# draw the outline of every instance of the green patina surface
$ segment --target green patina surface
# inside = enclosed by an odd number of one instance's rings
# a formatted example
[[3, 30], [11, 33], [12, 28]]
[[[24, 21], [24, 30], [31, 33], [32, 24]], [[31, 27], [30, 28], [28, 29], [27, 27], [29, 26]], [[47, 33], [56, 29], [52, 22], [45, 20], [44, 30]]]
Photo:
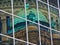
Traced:
[[[31, 10], [35, 15], [35, 20], [39, 19], [36, 17], [38, 17], [37, 12], [38, 11], [34, 8], [29, 9], [29, 5], [30, 6], [27, 2], [26, 5], [26, 11], [28, 16]], [[26, 18], [25, 15], [23, 7], [22, 9], [21, 7], [19, 11], [16, 15], [23, 18]], [[39, 15], [41, 15], [39, 17], [40, 21], [48, 22], [48, 20], [47, 19], [41, 11], [39, 11]], [[25, 21], [24, 20], [16, 18], [15, 19], [14, 21], [16, 22], [14, 24], [21, 22]]]
[[[41, 11], [39, 11], [40, 13], [39, 14], [40, 16], [39, 17], [40, 21], [48, 22], [48, 20], [47, 19]], [[17, 16], [24, 18], [25, 18], [24, 10], [23, 9], [19, 9], [21, 10], [17, 13]], [[36, 14], [35, 15], [36, 17], [35, 18], [37, 21], [38, 17], [37, 19], [38, 16], [36, 12], [36, 9], [32, 8], [33, 9], [29, 9], [27, 10], [27, 14], [28, 16], [30, 11], [31, 11]], [[15, 18], [14, 23], [15, 24], [20, 23], [18, 22], [23, 22], [24, 20], [17, 18]]]
[[[35, 15], [35, 20], [39, 19], [36, 17], [38, 17], [37, 12], [35, 8], [28, 9], [29, 7], [28, 3], [27, 6], [27, 14], [28, 16], [31, 10]], [[24, 9], [22, 8], [20, 8], [18, 13], [15, 14], [18, 16], [23, 18], [27, 18], [25, 16]], [[39, 11], [39, 15], [41, 15], [39, 17], [40, 21], [48, 22], [48, 20], [47, 19], [41, 11]], [[18, 24], [16, 23], [24, 22], [25, 20], [18, 18], [15, 17], [14, 20], [14, 25]], [[15, 28], [15, 32], [19, 30], [21, 28], [23, 28], [21, 26], [17, 28]], [[12, 29], [11, 31], [8, 31], [8, 33], [12, 33]]]

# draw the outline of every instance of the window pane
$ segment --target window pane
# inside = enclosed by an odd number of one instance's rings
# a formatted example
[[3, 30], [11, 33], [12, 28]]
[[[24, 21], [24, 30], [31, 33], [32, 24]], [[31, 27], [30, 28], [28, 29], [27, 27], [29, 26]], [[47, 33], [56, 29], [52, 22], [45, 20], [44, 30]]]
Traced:
[[26, 21], [20, 18], [16, 17], [14, 17], [14, 28], [15, 34], [15, 38], [25, 40], [26, 42]]
[[27, 26], [28, 30], [28, 36], [29, 42], [39, 45], [39, 30], [38, 25], [31, 22], [28, 22], [28, 28]]
[[58, 7], [58, 5], [57, 0], [52, 0], [54, 1], [50, 0], [49, 1], [50, 5], [57, 7]]
[[1, 28], [0, 33], [5, 34], [10, 36], [14, 36], [13, 35], [12, 31], [13, 33], [12, 26], [12, 16], [8, 14], [1, 12], [0, 13], [0, 30]]
[[41, 41], [42, 45], [51, 45], [51, 41], [50, 30], [49, 29], [42, 26], [40, 26], [41, 34]]
[[59, 9], [60, 7], [60, 0], [59, 1]]
[[14, 10], [14, 14], [20, 17], [26, 18], [25, 17], [25, 11], [24, 6], [24, 2], [21, 0], [17, 1], [19, 0], [14, 1], [16, 0], [13, 0], [14, 4], [13, 2]]
[[32, 21], [35, 22], [39, 19], [36, 17], [38, 17], [37, 12], [36, 6], [37, 8], [36, 4], [36, 0], [25, 0], [27, 1], [26, 4], [26, 9], [27, 15], [27, 19]]
[[12, 12], [11, 5], [11, 0], [0, 0], [0, 9], [6, 11], [10, 13]]
[[15, 43], [15, 45], [27, 45], [25, 42], [19, 41], [16, 40]]
[[42, 3], [42, 2], [39, 1], [38, 3], [39, 15], [39, 20], [41, 24], [46, 26], [49, 27], [49, 19], [48, 10], [48, 6], [47, 5]]
[[60, 45], [60, 33], [53, 30], [52, 33], [53, 41], [53, 45]]
[[47, 3], [47, 0], [40, 0], [42, 1]]
[[0, 41], [0, 45], [13, 45], [13, 39], [11, 39], [7, 37], [1, 36], [0, 34], [0, 39], [1, 37]]
[[60, 30], [59, 25], [60, 25], [60, 21], [58, 20], [60, 20], [59, 15], [59, 10], [52, 7], [50, 7], [50, 11], [51, 21], [51, 26], [53, 29]]

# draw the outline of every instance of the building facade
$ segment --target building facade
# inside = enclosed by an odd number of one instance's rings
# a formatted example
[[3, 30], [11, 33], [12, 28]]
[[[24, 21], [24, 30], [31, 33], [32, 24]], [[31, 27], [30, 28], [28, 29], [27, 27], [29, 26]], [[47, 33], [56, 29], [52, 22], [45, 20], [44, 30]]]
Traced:
[[[18, 45], [35, 45], [33, 44], [40, 45], [60, 45], [60, 12], [59, 14], [60, 10], [59, 11], [60, 7], [60, 1], [58, 0], [53, 0], [55, 1], [49, 0], [0, 0], [0, 45], [15, 45], [13, 44]], [[30, 43], [27, 43], [28, 42]]]

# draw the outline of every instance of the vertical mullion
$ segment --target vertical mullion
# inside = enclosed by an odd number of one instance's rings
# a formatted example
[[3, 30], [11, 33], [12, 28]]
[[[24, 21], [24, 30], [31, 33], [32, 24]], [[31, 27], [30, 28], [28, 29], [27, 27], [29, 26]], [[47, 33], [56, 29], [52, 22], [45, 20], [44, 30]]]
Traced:
[[60, 4], [59, 0], [57, 0], [58, 6], [59, 16], [59, 20], [60, 18], [60, 11], [59, 2]]
[[[59, 16], [58, 20], [59, 22], [57, 23], [60, 23], [60, 9], [59, 2], [60, 4], [59, 0], [57, 0], [58, 6]], [[60, 26], [60, 25], [59, 24], [59, 26]]]
[[51, 26], [51, 20], [50, 9], [49, 4], [49, 0], [47, 0], [48, 10], [49, 19], [50, 31], [51, 41], [51, 45], [53, 45], [52, 33]]
[[26, 6], [26, 0], [24, 0], [24, 6], [25, 4], [24, 8], [25, 6], [25, 12], [26, 24], [26, 35], [27, 41], [27, 45], [29, 45], [28, 42], [29, 42], [28, 37], [28, 30], [27, 21], [27, 17]]
[[41, 34], [40, 25], [39, 24], [40, 24], [39, 20], [39, 16], [38, 5], [38, 1], [36, 0], [37, 7], [37, 11], [38, 19], [38, 24], [39, 34], [39, 45], [41, 45]]
[[13, 36], [13, 45], [15, 45], [15, 38], [14, 40], [15, 36], [14, 27], [14, 21], [13, 10], [13, 0], [11, 0], [11, 4], [12, 10], [12, 24]]
[[58, 8], [59, 10], [59, 0], [57, 0]]

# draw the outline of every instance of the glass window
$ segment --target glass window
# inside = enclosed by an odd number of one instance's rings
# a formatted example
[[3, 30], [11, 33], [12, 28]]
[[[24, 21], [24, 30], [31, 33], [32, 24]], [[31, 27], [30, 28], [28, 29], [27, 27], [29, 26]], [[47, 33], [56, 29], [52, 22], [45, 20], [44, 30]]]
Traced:
[[16, 45], [27, 45], [27, 43], [21, 41], [17, 41], [16, 39], [15, 44]]
[[38, 25], [31, 22], [27, 22], [27, 24], [28, 28], [27, 26], [28, 32], [28, 36], [29, 42], [33, 43], [38, 45], [39, 43], [39, 29]]
[[42, 1], [47, 3], [47, 0], [40, 0]]
[[6, 37], [2, 35], [0, 35], [0, 45], [13, 45], [13, 39]]
[[[47, 5], [42, 3], [42, 2], [39, 1], [38, 3], [38, 7], [39, 15], [39, 20], [41, 24], [46, 26], [49, 27], [49, 19], [48, 10], [48, 6]], [[43, 9], [43, 7], [44, 7], [44, 8]]]
[[10, 13], [12, 12], [11, 5], [11, 0], [10, 1], [8, 0], [6, 1], [0, 0], [1, 4], [0, 2], [0, 9], [6, 11]]
[[27, 19], [37, 23], [36, 21], [38, 21], [38, 18], [36, 5], [36, 0], [30, 0], [32, 1], [27, 0], [26, 5], [26, 9], [27, 15]]
[[22, 0], [18, 1], [18, 2], [14, 0], [14, 4], [13, 2], [14, 6], [13, 4], [14, 9], [13, 7], [14, 11], [14, 14], [20, 17], [25, 18], [25, 13], [24, 2]]
[[52, 35], [53, 41], [53, 45], [60, 45], [60, 33], [53, 30], [52, 31]]
[[58, 5], [57, 0], [52, 0], [54, 1], [50, 0], [49, 0], [49, 4], [53, 6], [58, 7]]
[[16, 17], [14, 17], [14, 26], [15, 38], [25, 40], [26, 42], [26, 21], [20, 18]]
[[59, 9], [60, 7], [60, 0], [59, 1]]
[[6, 13], [0, 12], [0, 27], [1, 31], [0, 32], [3, 34], [10, 35], [8, 36], [13, 36], [13, 35], [12, 31], [13, 33], [12, 26], [12, 15], [10, 15]]
[[60, 24], [59, 17], [59, 10], [52, 7], [50, 7], [50, 11], [51, 21], [51, 26], [53, 29], [60, 30], [59, 25]]
[[51, 45], [51, 40], [50, 29], [46, 28], [47, 27], [40, 26], [41, 34], [41, 44], [44, 45]]

